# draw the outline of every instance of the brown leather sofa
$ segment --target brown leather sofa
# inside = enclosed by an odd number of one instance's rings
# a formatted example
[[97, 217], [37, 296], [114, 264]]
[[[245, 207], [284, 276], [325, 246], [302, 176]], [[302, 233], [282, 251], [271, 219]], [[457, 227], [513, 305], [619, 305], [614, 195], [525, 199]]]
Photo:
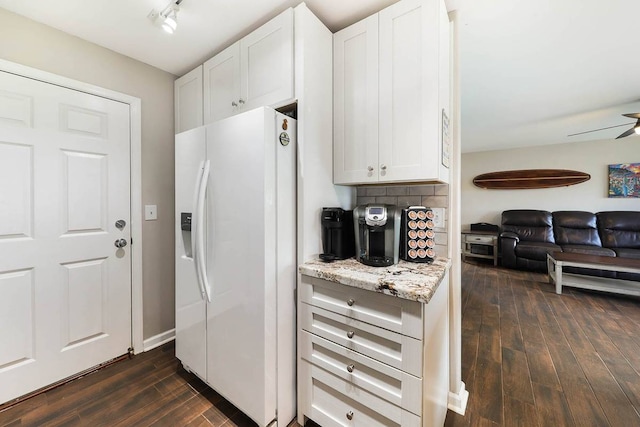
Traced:
[[[502, 213], [502, 232], [500, 236], [502, 251], [502, 265], [506, 267], [542, 271], [546, 271], [546, 257], [548, 253], [559, 251], [581, 253], [604, 256], [613, 256], [640, 259], [640, 211], [614, 211], [594, 213], [581, 211], [563, 211], [551, 212], [539, 210], [507, 210]], [[640, 276], [626, 273], [616, 273], [593, 270], [575, 270], [583, 274], [624, 278], [639, 281]]]

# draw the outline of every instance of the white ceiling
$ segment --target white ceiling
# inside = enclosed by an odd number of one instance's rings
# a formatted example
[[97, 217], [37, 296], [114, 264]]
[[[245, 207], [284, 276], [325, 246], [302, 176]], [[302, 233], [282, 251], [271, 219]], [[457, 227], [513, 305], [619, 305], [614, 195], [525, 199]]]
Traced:
[[[571, 137], [566, 135], [599, 128], [634, 122], [619, 114], [640, 111], [640, 56], [635, 52], [640, 14], [640, 0], [447, 0], [449, 10], [458, 9], [461, 68], [462, 128], [463, 151], [467, 152], [598, 139], [612, 139], [628, 128], [622, 127]], [[175, 34], [168, 35], [146, 18], [151, 9], [163, 9], [170, 0], [56, 0], [0, 0], [1, 7], [113, 50], [177, 75], [183, 74], [287, 8], [298, 4], [302, 0], [183, 0], [178, 18], [179, 26]], [[308, 7], [334, 32], [398, 0], [306, 0]], [[640, 155], [640, 137], [633, 135], [623, 141], [638, 144]]]
[[[459, 5], [462, 109], [462, 144], [465, 152], [579, 141], [614, 138], [632, 126], [622, 127], [571, 137], [566, 135], [635, 121], [619, 114], [640, 111], [640, 57], [637, 53], [639, 34], [640, 0], [461, 0]], [[640, 137], [635, 135], [620, 141], [638, 145], [638, 152], [640, 161]]]

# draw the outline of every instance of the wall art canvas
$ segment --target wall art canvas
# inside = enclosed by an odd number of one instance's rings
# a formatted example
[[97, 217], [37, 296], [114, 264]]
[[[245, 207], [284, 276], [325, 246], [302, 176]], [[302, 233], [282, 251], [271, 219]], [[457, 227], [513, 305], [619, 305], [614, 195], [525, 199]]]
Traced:
[[640, 198], [640, 163], [630, 163], [626, 164], [619, 164], [609, 165], [609, 188], [608, 197], [613, 198]]

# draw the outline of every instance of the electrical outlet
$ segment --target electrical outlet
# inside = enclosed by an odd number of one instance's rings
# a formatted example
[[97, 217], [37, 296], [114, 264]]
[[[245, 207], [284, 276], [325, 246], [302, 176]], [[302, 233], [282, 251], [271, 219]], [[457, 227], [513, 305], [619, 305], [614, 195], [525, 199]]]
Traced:
[[157, 220], [157, 205], [145, 205], [145, 220], [148, 221], [153, 220]]
[[434, 218], [433, 220], [435, 229], [436, 228], [444, 228], [445, 226], [445, 208], [431, 208], [434, 214]]

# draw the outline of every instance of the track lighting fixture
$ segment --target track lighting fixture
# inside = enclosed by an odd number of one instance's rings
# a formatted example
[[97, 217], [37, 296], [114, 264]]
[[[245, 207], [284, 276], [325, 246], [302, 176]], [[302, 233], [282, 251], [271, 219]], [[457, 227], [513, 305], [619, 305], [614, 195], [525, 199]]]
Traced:
[[148, 16], [155, 24], [160, 25], [165, 32], [172, 34], [176, 31], [177, 27], [177, 15], [180, 9], [179, 5], [184, 0], [172, 0], [162, 11], [158, 12], [154, 9], [152, 9]]

